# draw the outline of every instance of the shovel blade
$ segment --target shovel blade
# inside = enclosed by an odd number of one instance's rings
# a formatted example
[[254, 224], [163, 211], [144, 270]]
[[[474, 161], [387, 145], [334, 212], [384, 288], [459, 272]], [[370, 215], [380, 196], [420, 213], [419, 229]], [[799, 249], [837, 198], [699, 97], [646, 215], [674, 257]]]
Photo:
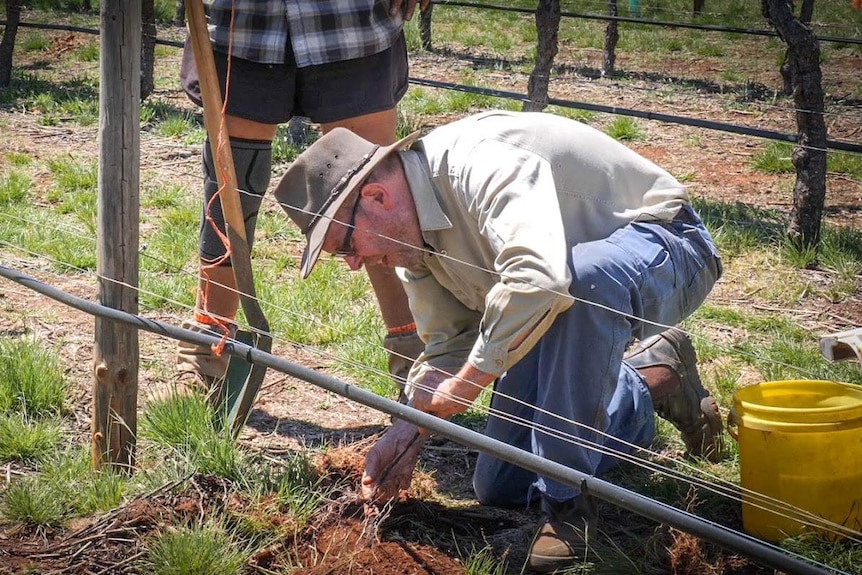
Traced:
[[[223, 399], [219, 404], [217, 416], [219, 427], [228, 427], [235, 438], [244, 426], [262, 384], [266, 371], [266, 367], [250, 363], [246, 359], [235, 356], [231, 356], [223, 388]], [[238, 330], [234, 338], [239, 342], [268, 353], [271, 351], [272, 338], [244, 330]]]

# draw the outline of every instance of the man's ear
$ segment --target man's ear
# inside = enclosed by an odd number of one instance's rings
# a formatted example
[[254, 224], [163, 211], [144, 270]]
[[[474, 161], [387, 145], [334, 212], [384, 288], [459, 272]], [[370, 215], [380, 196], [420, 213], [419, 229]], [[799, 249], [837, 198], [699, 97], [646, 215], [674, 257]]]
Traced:
[[360, 191], [365, 201], [371, 200], [373, 206], [388, 211], [392, 209], [394, 205], [394, 199], [390, 191], [386, 186], [379, 182], [371, 182], [364, 185]]

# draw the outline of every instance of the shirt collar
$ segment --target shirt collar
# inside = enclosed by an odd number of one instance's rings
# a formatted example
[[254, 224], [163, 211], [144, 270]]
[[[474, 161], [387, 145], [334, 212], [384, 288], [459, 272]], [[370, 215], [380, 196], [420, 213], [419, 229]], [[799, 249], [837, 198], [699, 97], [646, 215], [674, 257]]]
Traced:
[[399, 152], [412, 196], [414, 201], [421, 230], [425, 232], [451, 228], [452, 224], [443, 210], [437, 198], [437, 189], [433, 182], [427, 160], [421, 146], [421, 142], [416, 142], [411, 150]]

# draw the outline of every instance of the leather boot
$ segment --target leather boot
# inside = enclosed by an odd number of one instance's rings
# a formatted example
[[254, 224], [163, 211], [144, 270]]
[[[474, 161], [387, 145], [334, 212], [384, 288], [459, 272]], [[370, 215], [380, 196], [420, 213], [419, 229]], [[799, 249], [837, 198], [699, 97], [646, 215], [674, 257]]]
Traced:
[[542, 504], [545, 515], [533, 540], [527, 561], [527, 567], [534, 572], [543, 573], [550, 573], [570, 567], [576, 562], [583, 561], [595, 547], [595, 538], [598, 532], [597, 525], [598, 518], [595, 498], [583, 493], [577, 497], [566, 501], [557, 501], [543, 496]]
[[644, 340], [626, 356], [625, 361], [642, 374], [650, 391], [656, 413], [671, 423], [678, 429], [690, 455], [707, 458], [714, 463], [720, 459], [722, 448], [722, 419], [718, 404], [702, 384], [696, 366], [696, 353], [689, 337], [680, 329], [673, 328]]

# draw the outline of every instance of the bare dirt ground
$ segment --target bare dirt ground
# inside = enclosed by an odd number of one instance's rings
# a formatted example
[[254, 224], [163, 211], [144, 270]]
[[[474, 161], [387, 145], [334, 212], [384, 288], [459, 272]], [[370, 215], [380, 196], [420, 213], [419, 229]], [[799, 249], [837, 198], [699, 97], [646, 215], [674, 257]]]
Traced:
[[[337, 487], [330, 503], [298, 538], [267, 549], [255, 556], [248, 573], [276, 573], [290, 565], [308, 574], [465, 574], [464, 553], [487, 546], [506, 557], [509, 573], [520, 573], [538, 512], [534, 509], [503, 510], [477, 506], [468, 481], [476, 453], [446, 441], [434, 441], [424, 452], [418, 477], [402, 504], [396, 505], [375, 526], [364, 516], [355, 491], [365, 451], [389, 422], [388, 416], [298, 380], [270, 371], [240, 442], [274, 460], [295, 449], [313, 449], [321, 471]], [[598, 79], [590, 56], [567, 54], [564, 46], [560, 59], [579, 63], [559, 66], [552, 87], [552, 97], [668, 113], [792, 132], [796, 131], [787, 99], [772, 106], [781, 79], [753, 53], [739, 60], [762, 68], [751, 73], [757, 81], [742, 88], [709, 82], [722, 67], [706, 58], [694, 61], [669, 58], [658, 68], [641, 68], [638, 62], [621, 56], [617, 63], [627, 82]], [[146, 534], [205, 515], [212, 509], [244, 505], [219, 479], [195, 476], [186, 490], [166, 489], [134, 500], [108, 515], [90, 518], [52, 532], [0, 531], [0, 573], [131, 573]], [[688, 182], [695, 197], [787, 211], [792, 207], [792, 177], [764, 175], [753, 170], [749, 161], [763, 143], [748, 137], [656, 122], [641, 122], [647, 136], [630, 146], [675, 174], [692, 174]], [[82, 444], [88, 440], [93, 333], [93, 318], [4, 280], [0, 284], [0, 335], [13, 336], [28, 332], [55, 346], [74, 385], [75, 423]], [[771, 574], [748, 559], [603, 503], [603, 539], [622, 546], [622, 554], [658, 556], [659, 572], [683, 574]], [[1, 108], [4, 135], [0, 152], [17, 151], [43, 160], [64, 150], [97, 154], [95, 128], [40, 126], [36, 111]], [[492, 60], [470, 50], [441, 44], [435, 52], [412, 55], [412, 76], [449, 81], [465, 68], [483, 72], [486, 84], [504, 90], [525, 92], [526, 75], [512, 72], [504, 61]], [[831, 138], [859, 142], [862, 129], [858, 84], [862, 60], [858, 53], [831, 60], [826, 76], [834, 120], [830, 125]], [[197, 188], [198, 149], [146, 134], [142, 143], [142, 167]], [[857, 293], [839, 304], [812, 297], [788, 312], [821, 332], [862, 326], [862, 304]], [[830, 174], [826, 223], [858, 229], [862, 226], [862, 184]], [[170, 376], [173, 343], [149, 334], [141, 334], [141, 397]], [[50, 274], [38, 259], [3, 253], [3, 262], [86, 299], [95, 298], [90, 279]], [[298, 363], [325, 370], [320, 358], [293, 346], [276, 343], [275, 354]], [[746, 306], [757, 304], [756, 296], [738, 293], [727, 277], [712, 297]], [[679, 499], [693, 511], [709, 503], [709, 496], [681, 490]], [[731, 527], [741, 528], [738, 509], [722, 508], [712, 511]], [[175, 88], [158, 90], [156, 96], [181, 107], [189, 105]], [[701, 90], [655, 91], [662, 85], [700, 82]], [[4, 469], [7, 482], [29, 470], [8, 465]], [[444, 116], [427, 119], [426, 128], [451, 119]], [[628, 481], [651, 481], [629, 469]], [[638, 548], [625, 547], [625, 540], [637, 541]], [[72, 34], [57, 49], [77, 40]], [[155, 317], [175, 323], [177, 317]], [[648, 71], [666, 69], [667, 75]]]

